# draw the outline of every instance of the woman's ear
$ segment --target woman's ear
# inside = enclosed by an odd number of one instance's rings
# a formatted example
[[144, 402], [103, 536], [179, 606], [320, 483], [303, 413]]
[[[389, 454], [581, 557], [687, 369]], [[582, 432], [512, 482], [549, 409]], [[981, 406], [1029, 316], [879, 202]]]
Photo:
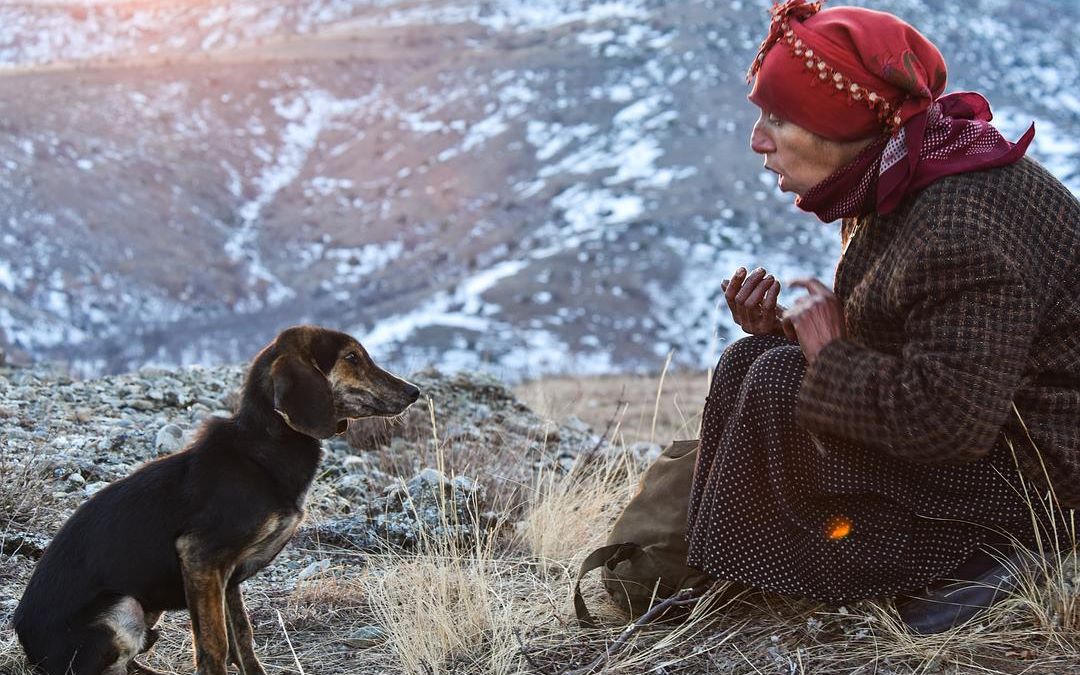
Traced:
[[287, 354], [277, 358], [272, 364], [271, 373], [274, 395], [274, 408], [291, 428], [303, 434], [319, 439], [324, 439], [335, 435], [337, 428], [334, 403], [330, 384], [326, 377], [311, 364], [304, 362], [299, 355]]

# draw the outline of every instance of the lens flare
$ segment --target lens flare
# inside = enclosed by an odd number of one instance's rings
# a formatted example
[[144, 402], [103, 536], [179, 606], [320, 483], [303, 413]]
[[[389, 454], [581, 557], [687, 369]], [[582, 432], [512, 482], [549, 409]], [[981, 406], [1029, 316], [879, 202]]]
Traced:
[[852, 521], [846, 517], [841, 515], [837, 515], [828, 520], [826, 524], [826, 534], [829, 540], [836, 541], [842, 539], [848, 536], [852, 529]]

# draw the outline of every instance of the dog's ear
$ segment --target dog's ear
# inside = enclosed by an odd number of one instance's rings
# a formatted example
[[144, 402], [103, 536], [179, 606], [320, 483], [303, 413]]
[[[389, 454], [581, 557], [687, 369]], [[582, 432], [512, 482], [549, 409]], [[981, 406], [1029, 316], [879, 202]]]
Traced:
[[272, 364], [271, 373], [274, 395], [274, 408], [294, 430], [314, 438], [323, 439], [333, 436], [337, 430], [334, 401], [329, 381], [313, 364], [306, 362], [297, 354], [287, 354], [277, 358]]

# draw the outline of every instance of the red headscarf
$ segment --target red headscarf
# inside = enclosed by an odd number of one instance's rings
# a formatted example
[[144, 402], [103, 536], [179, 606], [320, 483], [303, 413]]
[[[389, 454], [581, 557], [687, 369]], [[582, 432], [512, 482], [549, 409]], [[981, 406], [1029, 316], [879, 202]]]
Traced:
[[912, 26], [887, 13], [847, 6], [821, 11], [822, 2], [788, 1], [772, 7], [772, 23], [747, 76], [755, 81], [749, 99], [761, 108], [829, 140], [850, 141], [878, 136], [857, 158], [799, 198], [796, 203], [826, 221], [863, 214], [875, 209], [883, 214], [893, 211], [904, 199], [944, 176], [1010, 164], [1023, 156], [1034, 134], [1034, 126], [1015, 144], [1008, 142], [989, 122], [992, 118], [987, 100], [977, 93], [965, 92], [941, 97], [947, 79], [945, 62], [937, 48]]

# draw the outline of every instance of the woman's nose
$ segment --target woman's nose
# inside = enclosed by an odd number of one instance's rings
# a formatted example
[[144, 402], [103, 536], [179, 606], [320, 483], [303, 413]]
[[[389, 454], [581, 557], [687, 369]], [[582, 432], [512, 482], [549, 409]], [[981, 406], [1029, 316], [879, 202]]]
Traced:
[[762, 154], [770, 153], [775, 151], [775, 144], [767, 132], [762, 128], [762, 124], [760, 118], [753, 127], [750, 139], [750, 145], [752, 150], [757, 153]]

